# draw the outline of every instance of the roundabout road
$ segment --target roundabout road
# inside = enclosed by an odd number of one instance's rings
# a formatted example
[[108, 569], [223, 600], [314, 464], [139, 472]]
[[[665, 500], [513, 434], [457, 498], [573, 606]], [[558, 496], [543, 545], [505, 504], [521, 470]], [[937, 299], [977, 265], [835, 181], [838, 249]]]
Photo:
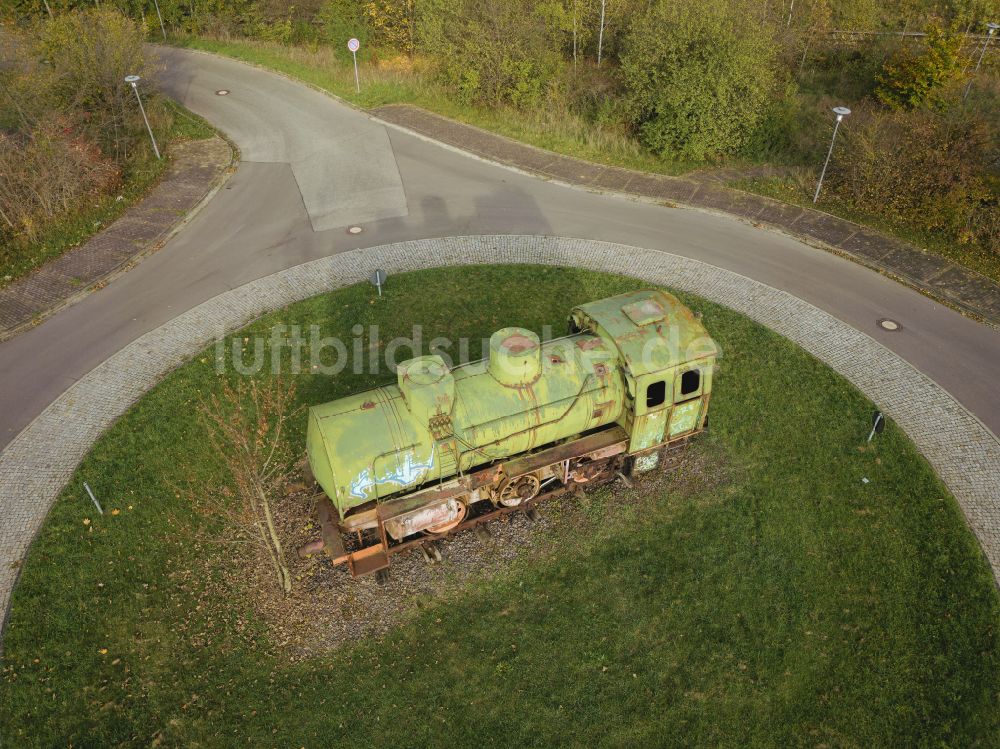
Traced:
[[[483, 234], [528, 234], [587, 238], [664, 251], [725, 268], [792, 294], [876, 339], [941, 385], [995, 433], [1000, 433], [1000, 405], [996, 382], [1000, 367], [1000, 334], [867, 269], [783, 235], [706, 212], [663, 207], [559, 185], [493, 165], [382, 124], [306, 86], [233, 61], [182, 50], [158, 50], [165, 67], [160, 80], [165, 90], [230, 135], [240, 148], [243, 161], [234, 177], [191, 223], [162, 249], [101, 290], [0, 347], [0, 447], [6, 444], [66, 388], [134, 339], [198, 304], [232, 288], [291, 266], [350, 250], [414, 239]], [[890, 334], [877, 327], [876, 320], [887, 317], [901, 322], [903, 331]], [[356, 237], [345, 230], [350, 223], [364, 226]]]

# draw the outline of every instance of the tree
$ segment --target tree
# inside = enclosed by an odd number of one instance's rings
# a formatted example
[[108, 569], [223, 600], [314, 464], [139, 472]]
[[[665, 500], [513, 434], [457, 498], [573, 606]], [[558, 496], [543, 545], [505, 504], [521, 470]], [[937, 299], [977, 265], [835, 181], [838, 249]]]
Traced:
[[238, 540], [249, 540], [262, 549], [275, 573], [278, 586], [286, 595], [291, 589], [291, 578], [274, 518], [273, 503], [288, 483], [293, 470], [294, 457], [285, 436], [288, 423], [301, 409], [293, 409], [294, 387], [286, 387], [279, 379], [262, 389], [254, 380], [242, 381], [235, 387], [224, 382], [221, 397], [213, 395], [199, 410], [213, 446], [230, 472], [236, 491], [235, 503], [226, 498], [214, 502], [216, 513], [222, 517]]
[[828, 0], [808, 0], [800, 5], [800, 12], [793, 22], [796, 29], [801, 29], [802, 54], [798, 66], [800, 74], [804, 66], [809, 50], [814, 38], [818, 37], [829, 29], [831, 20], [831, 10]]
[[775, 67], [777, 48], [770, 32], [757, 23], [745, 24], [751, 4], [738, 0], [705, 4], [694, 0], [662, 0], [644, 17], [637, 18], [627, 39], [621, 61], [621, 77], [626, 90], [627, 108], [644, 144], [658, 153], [696, 160], [704, 160], [738, 152], [745, 144], [764, 114], [776, 81]]
[[363, 12], [373, 32], [373, 43], [399, 50], [412, 57], [415, 51], [415, 0], [370, 0], [363, 4]]
[[63, 111], [77, 110], [85, 113], [85, 118], [81, 118], [81, 127], [101, 145], [103, 151], [120, 163], [126, 159], [133, 146], [146, 140], [143, 121], [136, 108], [132, 91], [124, 81], [125, 75], [136, 74], [148, 79], [149, 73], [143, 50], [143, 33], [138, 24], [114, 10], [102, 8], [83, 10], [59, 15], [42, 25], [37, 48], [38, 56], [47, 60], [51, 79], [48, 87], [58, 99]]
[[943, 107], [942, 93], [950, 82], [954, 82], [961, 75], [961, 62], [959, 56], [963, 41], [960, 35], [945, 32], [939, 22], [932, 22], [927, 29], [927, 36], [922, 39], [919, 52], [914, 52], [912, 45], [903, 45], [884, 66], [877, 79], [879, 84], [875, 95], [884, 103], [895, 108], [914, 108], [926, 105], [938, 108]]
[[546, 24], [547, 16], [532, 0], [463, 0], [449, 8], [433, 27], [442, 64], [443, 77], [463, 100], [492, 106], [511, 105], [523, 107], [537, 102], [562, 66], [558, 28]]

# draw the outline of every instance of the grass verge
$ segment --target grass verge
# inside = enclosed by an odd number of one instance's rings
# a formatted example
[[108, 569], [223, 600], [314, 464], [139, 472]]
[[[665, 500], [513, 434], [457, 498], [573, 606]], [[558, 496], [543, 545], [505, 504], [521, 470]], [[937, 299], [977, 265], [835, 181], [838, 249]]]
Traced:
[[356, 94], [352, 62], [343, 59], [328, 47], [291, 47], [275, 43], [246, 40], [220, 40], [198, 37], [188, 37], [174, 41], [181, 46], [208, 51], [274, 70], [308, 83], [364, 108], [400, 103], [412, 104], [486, 130], [557, 153], [598, 163], [663, 174], [683, 174], [696, 166], [661, 158], [647, 151], [636, 141], [613, 126], [602, 126], [588, 122], [564, 108], [545, 107], [526, 112], [509, 108], [488, 108], [458, 103], [434, 82], [429, 74], [414, 67], [404, 58], [389, 60], [381, 65], [359, 60], [361, 92]]
[[732, 187], [807, 208], [816, 207], [828, 213], [880, 231], [950, 260], [1000, 283], [1000, 255], [984, 247], [971, 244], [965, 244], [908, 226], [887, 221], [884, 217], [858, 211], [834, 196], [824, 195], [818, 206], [812, 205], [812, 188], [807, 188], [802, 181], [794, 178], [767, 178], [735, 181], [730, 183]]
[[150, 154], [145, 158], [131, 162], [126, 166], [121, 185], [117, 191], [47, 224], [40, 237], [30, 242], [17, 237], [0, 243], [0, 288], [22, 277], [72, 248], [81, 244], [112, 223], [130, 207], [146, 196], [164, 174], [169, 162], [169, 144], [184, 140], [198, 140], [212, 137], [216, 132], [203, 120], [171, 100], [164, 99], [164, 106], [172, 116], [172, 123], [161, 146], [167, 158], [158, 161]]
[[[688, 744], [712, 746], [987, 746], [999, 737], [1000, 607], [992, 576], [955, 502], [905, 436], [892, 423], [870, 448], [865, 443], [872, 406], [855, 388], [793, 344], [723, 307], [683, 294], [725, 352], [714, 388], [710, 431], [693, 449], [705, 471], [722, 478], [663, 490], [654, 483], [638, 505], [607, 491], [591, 500], [589, 526], [554, 523], [540, 547], [493, 574], [474, 575], [445, 596], [421, 598], [383, 635], [297, 660], [235, 590], [221, 592], [212, 579], [238, 563], [177, 487], [217, 483], [222, 469], [192, 411], [231, 374], [217, 374], [212, 349], [164, 379], [99, 440], [56, 502], [25, 563], [14, 597], [0, 672], [0, 737], [9, 745], [306, 746], [634, 746]], [[507, 266], [425, 271], [395, 276], [379, 301], [366, 283], [307, 300], [261, 319], [230, 340], [268, 339], [273, 324], [321, 325], [323, 335], [354, 341], [353, 325], [378, 325], [383, 343], [421, 323], [425, 342], [437, 336], [478, 341], [506, 324], [561, 332], [571, 305], [640, 287], [636, 280], [569, 269]], [[355, 375], [350, 367], [338, 376], [297, 375], [297, 399], [310, 405], [395, 379], [390, 372]], [[96, 516], [81, 483], [89, 481], [107, 514]], [[302, 445], [304, 418], [288, 438]], [[270, 378], [271, 355], [265, 349], [263, 379]], [[447, 576], [461, 558], [434, 569]]]

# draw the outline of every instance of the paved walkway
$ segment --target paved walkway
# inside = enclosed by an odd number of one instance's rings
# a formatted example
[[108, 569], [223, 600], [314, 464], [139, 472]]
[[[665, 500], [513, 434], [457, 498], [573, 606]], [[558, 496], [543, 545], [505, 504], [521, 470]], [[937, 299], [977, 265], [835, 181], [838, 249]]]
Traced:
[[566, 183], [731, 214], [756, 224], [765, 224], [785, 231], [801, 240], [847, 256], [866, 266], [882, 271], [962, 311], [1000, 326], [1000, 286], [984, 276], [902, 241], [828, 214], [729, 188], [720, 182], [725, 171], [710, 172], [685, 178], [669, 177], [596, 164], [542, 150], [444, 117], [410, 105], [389, 105], [372, 110], [372, 114], [381, 119], [488, 159]]
[[958, 501], [996, 576], [1000, 579], [1000, 441], [938, 385], [875, 340], [801, 299], [733, 272], [674, 254], [597, 241], [530, 236], [506, 235], [419, 240], [350, 251], [288, 268], [209, 299], [129, 344], [72, 385], [0, 453], [0, 505], [5, 517], [0, 529], [0, 611], [6, 611], [20, 562], [51, 506], [87, 452], [105, 430], [163, 376], [210, 345], [222, 331], [231, 332], [263, 314], [299, 300], [367, 279], [377, 267], [395, 273], [430, 267], [476, 264], [533, 263], [617, 273], [699, 294], [746, 315], [798, 344], [856, 385], [910, 436]]
[[125, 270], [138, 259], [160, 248], [217, 190], [232, 163], [233, 153], [227, 142], [217, 136], [208, 139], [182, 142], [171, 147], [169, 165], [164, 176], [148, 196], [130, 208], [109, 227], [82, 244], [0, 290], [0, 341], [10, 338], [61, 308], [72, 303]]

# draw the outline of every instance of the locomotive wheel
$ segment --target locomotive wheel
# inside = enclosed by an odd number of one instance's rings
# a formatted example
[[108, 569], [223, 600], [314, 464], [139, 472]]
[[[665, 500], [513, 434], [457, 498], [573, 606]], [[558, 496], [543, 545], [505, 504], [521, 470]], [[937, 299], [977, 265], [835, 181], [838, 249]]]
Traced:
[[510, 479], [504, 482], [498, 490], [496, 504], [506, 507], [514, 507], [532, 499], [538, 495], [540, 487], [540, 480], [532, 474], [527, 474], [522, 476]]
[[468, 506], [465, 502], [459, 501], [459, 511], [455, 519], [425, 528], [423, 533], [434, 534], [446, 533], [454, 529], [464, 521], [468, 512]]

